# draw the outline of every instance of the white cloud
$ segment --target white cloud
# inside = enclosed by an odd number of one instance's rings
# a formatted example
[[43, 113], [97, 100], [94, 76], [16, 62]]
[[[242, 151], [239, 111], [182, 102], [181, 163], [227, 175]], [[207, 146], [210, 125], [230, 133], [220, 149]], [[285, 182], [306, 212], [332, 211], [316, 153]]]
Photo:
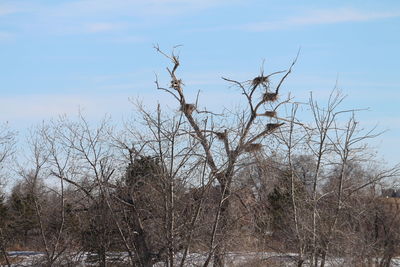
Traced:
[[342, 8], [340, 9], [319, 10], [310, 13], [299, 16], [291, 17], [281, 20], [261, 22], [247, 24], [240, 27], [241, 29], [249, 31], [263, 31], [278, 30], [289, 29], [295, 27], [318, 25], [327, 24], [343, 23], [348, 22], [359, 22], [375, 20], [389, 18], [398, 17], [400, 16], [400, 12], [368, 12], [347, 8]]

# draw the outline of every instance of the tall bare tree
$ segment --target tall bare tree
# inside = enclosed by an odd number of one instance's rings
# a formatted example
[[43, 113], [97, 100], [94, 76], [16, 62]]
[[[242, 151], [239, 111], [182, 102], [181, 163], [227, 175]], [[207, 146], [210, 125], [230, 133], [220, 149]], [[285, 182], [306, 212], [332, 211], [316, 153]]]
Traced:
[[[220, 199], [215, 217], [214, 225], [209, 247], [209, 254], [204, 266], [207, 266], [214, 254], [214, 266], [225, 266], [224, 257], [228, 248], [229, 226], [229, 209], [231, 197], [231, 187], [240, 162], [246, 154], [262, 149], [263, 141], [283, 124], [277, 114], [277, 108], [286, 101], [277, 102], [282, 84], [291, 72], [292, 68], [296, 61], [295, 59], [288, 70], [275, 72], [267, 75], [262, 71], [260, 75], [250, 80], [242, 82], [226, 78], [222, 78], [240, 89], [245, 98], [246, 107], [236, 114], [235, 118], [227, 118], [227, 114], [219, 116], [208, 111], [199, 109], [198, 99], [192, 102], [186, 98], [186, 93], [183, 80], [178, 76], [177, 71], [180, 65], [179, 57], [174, 53], [167, 55], [156, 46], [157, 51], [169, 59], [173, 66], [167, 69], [170, 76], [170, 82], [168, 87], [161, 86], [157, 79], [156, 83], [158, 89], [166, 92], [175, 99], [191, 128], [193, 134], [200, 142], [211, 178], [220, 186]], [[273, 77], [280, 74], [282, 75], [274, 87], [272, 82]], [[202, 127], [203, 121], [213, 121], [207, 128]], [[209, 138], [218, 140], [220, 142], [211, 142]]]

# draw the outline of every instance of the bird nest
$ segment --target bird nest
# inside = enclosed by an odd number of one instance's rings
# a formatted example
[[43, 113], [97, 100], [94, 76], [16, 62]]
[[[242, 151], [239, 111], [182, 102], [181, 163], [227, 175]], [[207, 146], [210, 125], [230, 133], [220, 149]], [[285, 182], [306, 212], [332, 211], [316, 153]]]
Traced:
[[252, 143], [247, 145], [246, 145], [244, 149], [245, 152], [256, 152], [261, 150], [262, 148], [262, 144], [258, 143]]
[[170, 87], [176, 90], [179, 90], [181, 88], [182, 84], [182, 80], [178, 79], [173, 79], [171, 82], [171, 83]]
[[265, 111], [264, 115], [268, 117], [276, 117], [277, 113], [276, 111]]
[[216, 137], [221, 140], [227, 139], [226, 138], [226, 133], [224, 132], [215, 132]]
[[268, 123], [267, 126], [267, 131], [273, 131], [283, 125], [283, 123]]
[[266, 102], [273, 102], [277, 100], [278, 98], [278, 94], [276, 93], [275, 93], [268, 92], [264, 93], [263, 97], [263, 101]]
[[268, 77], [264, 76], [259, 76], [255, 78], [252, 81], [252, 85], [256, 87], [260, 85], [261, 84], [268, 84], [269, 82]]

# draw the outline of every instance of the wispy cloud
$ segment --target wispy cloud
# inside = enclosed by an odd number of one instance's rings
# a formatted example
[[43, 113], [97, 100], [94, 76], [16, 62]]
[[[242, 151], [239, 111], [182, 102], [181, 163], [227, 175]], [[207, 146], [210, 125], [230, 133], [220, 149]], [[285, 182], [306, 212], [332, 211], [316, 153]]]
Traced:
[[300, 27], [316, 25], [331, 24], [351, 22], [361, 22], [389, 18], [400, 17], [400, 11], [392, 12], [374, 12], [362, 11], [349, 8], [342, 8], [340, 9], [319, 10], [298, 16], [288, 17], [286, 19], [271, 21], [266, 21], [246, 24], [239, 27], [240, 29], [250, 31], [264, 31], [279, 30], [290, 29], [294, 27]]
[[95, 33], [106, 32], [121, 30], [124, 28], [125, 28], [123, 24], [115, 23], [102, 22], [99, 22], [95, 23], [88, 23], [84, 25], [83, 30], [84, 31], [91, 33]]
[[[183, 0], [115, 0], [111, 1], [107, 0], [85, 0], [63, 1], [56, 1], [45, 4], [37, 2], [33, 3], [29, 2], [15, 2], [6, 0], [5, 4], [0, 4], [0, 16], [18, 12], [24, 12], [26, 19], [16, 20], [9, 23], [9, 26], [22, 32], [64, 35], [78, 34], [126, 32], [130, 30], [149, 26], [153, 26], [162, 23], [166, 23], [165, 19], [169, 19], [174, 20], [181, 16], [186, 16], [202, 10], [208, 9], [238, 2], [243, 0], [193, 0], [189, 1]], [[137, 42], [136, 37], [116, 41], [127, 42]]]
[[0, 42], [7, 41], [9, 41], [13, 39], [14, 35], [8, 32], [1, 32], [0, 30]]
[[229, 3], [231, 1], [224, 0], [220, 1], [210, 0], [193, 0], [189, 1], [185, 0], [149, 0], [145, 1], [139, 0], [115, 0], [111, 1], [105, 0], [78, 0], [74, 1], [70, 1], [64, 4], [56, 5], [51, 8], [53, 13], [59, 16], [70, 16], [93, 15], [97, 15], [101, 14], [105, 15], [122, 14], [134, 16], [141, 16], [141, 17], [150, 15], [163, 16], [174, 16], [178, 14], [183, 14], [187, 12], [191, 12], [209, 8]]
[[17, 6], [13, 5], [0, 4], [0, 16], [8, 15], [11, 14], [15, 13], [19, 11], [19, 8]]
[[110, 43], [125, 44], [131, 44], [140, 43], [148, 41], [148, 38], [144, 36], [142, 36], [128, 35], [126, 34], [122, 36], [115, 36], [106, 40], [109, 41]]
[[[77, 114], [80, 109], [83, 109], [88, 115], [93, 116], [98, 115], [102, 116], [105, 114], [120, 113], [129, 110], [128, 95], [121, 94], [105, 95], [97, 95], [97, 96], [81, 94], [37, 94], [33, 95], [20, 95], [0, 98], [0, 121], [29, 120], [41, 120], [56, 117], [59, 115], [72, 115]], [[121, 105], [121, 103], [126, 103], [126, 105]]]

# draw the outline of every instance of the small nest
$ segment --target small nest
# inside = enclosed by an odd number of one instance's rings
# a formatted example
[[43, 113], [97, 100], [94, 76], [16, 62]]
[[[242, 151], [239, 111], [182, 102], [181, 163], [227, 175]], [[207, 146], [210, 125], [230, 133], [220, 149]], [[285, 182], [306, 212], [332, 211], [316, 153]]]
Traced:
[[171, 83], [170, 87], [176, 90], [180, 90], [181, 88], [182, 82], [179, 78], [179, 80], [175, 79], [171, 81]]
[[215, 132], [216, 137], [220, 140], [225, 140], [226, 138], [227, 137], [225, 132]]
[[245, 152], [256, 152], [261, 150], [262, 148], [262, 144], [258, 143], [251, 143], [253, 144], [248, 144], [244, 149]]
[[190, 115], [191, 115], [196, 108], [194, 104], [185, 104], [181, 106], [180, 111], [181, 111]]
[[273, 93], [267, 92], [265, 93], [264, 93], [263, 97], [263, 101], [266, 102], [273, 102], [277, 100], [278, 99], [278, 95], [277, 93]]
[[266, 84], [270, 81], [268, 81], [268, 77], [263, 76], [259, 76], [255, 78], [252, 81], [252, 85], [256, 87], [260, 85], [261, 84]]
[[277, 113], [276, 111], [265, 111], [264, 115], [270, 117], [276, 117]]
[[285, 123], [268, 123], [267, 126], [267, 131], [273, 131], [283, 125]]

